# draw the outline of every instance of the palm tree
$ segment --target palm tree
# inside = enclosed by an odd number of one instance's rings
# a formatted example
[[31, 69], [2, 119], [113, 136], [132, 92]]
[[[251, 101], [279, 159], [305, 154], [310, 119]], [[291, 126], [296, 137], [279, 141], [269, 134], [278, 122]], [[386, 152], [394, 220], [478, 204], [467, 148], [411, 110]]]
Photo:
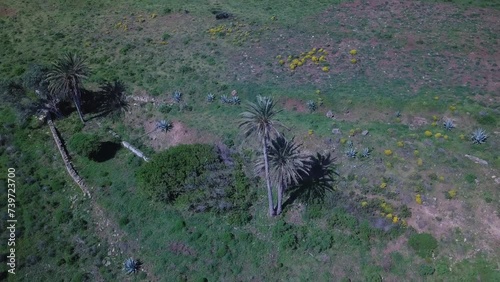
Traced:
[[[306, 175], [309, 167], [308, 157], [301, 154], [299, 150], [302, 144], [296, 144], [293, 137], [291, 140], [286, 139], [283, 135], [279, 135], [276, 139], [272, 140], [271, 145], [269, 148], [269, 162], [271, 178], [278, 188], [278, 199], [276, 209], [276, 214], [279, 215], [282, 211], [283, 196], [284, 192], [290, 184], [298, 183], [302, 179], [302, 175]], [[261, 160], [257, 165], [257, 169], [262, 169], [263, 165]]]
[[56, 95], [72, 99], [76, 107], [82, 123], [85, 123], [81, 109], [81, 94], [80, 89], [83, 79], [88, 78], [89, 70], [85, 63], [84, 59], [73, 53], [66, 53], [62, 58], [53, 64], [51, 69], [48, 72], [46, 79], [49, 83], [49, 88], [50, 92]]
[[240, 114], [241, 119], [240, 120], [239, 127], [243, 132], [246, 138], [252, 135], [256, 135], [262, 144], [264, 163], [264, 168], [267, 188], [269, 209], [269, 215], [272, 216], [276, 215], [273, 205], [273, 200], [270, 176], [269, 171], [268, 148], [268, 144], [272, 134], [280, 135], [276, 128], [277, 125], [283, 126], [274, 117], [282, 110], [275, 110], [276, 103], [271, 97], [266, 97], [258, 96], [256, 104], [249, 102], [247, 106], [247, 111]]

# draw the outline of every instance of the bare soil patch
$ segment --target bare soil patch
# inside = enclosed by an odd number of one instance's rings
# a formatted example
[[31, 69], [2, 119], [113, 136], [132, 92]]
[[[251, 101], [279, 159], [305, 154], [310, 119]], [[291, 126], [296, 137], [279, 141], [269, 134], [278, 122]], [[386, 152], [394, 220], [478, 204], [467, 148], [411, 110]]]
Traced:
[[0, 17], [12, 17], [16, 15], [17, 14], [17, 10], [11, 8], [5, 7], [0, 7]]
[[[210, 134], [201, 132], [192, 128], [190, 128], [180, 121], [174, 120], [172, 122], [173, 128], [167, 132], [164, 132], [157, 130], [149, 134], [149, 140], [148, 145], [152, 147], [154, 150], [159, 151], [163, 150], [169, 147], [181, 144], [209, 143], [213, 143], [216, 139], [216, 138]], [[144, 123], [145, 132], [150, 132], [154, 130], [156, 126], [156, 120], [149, 120]]]
[[290, 99], [286, 99], [282, 104], [282, 107], [287, 110], [290, 111], [296, 111], [301, 113], [308, 112], [308, 110], [306, 106], [306, 102], [301, 100], [289, 98]]

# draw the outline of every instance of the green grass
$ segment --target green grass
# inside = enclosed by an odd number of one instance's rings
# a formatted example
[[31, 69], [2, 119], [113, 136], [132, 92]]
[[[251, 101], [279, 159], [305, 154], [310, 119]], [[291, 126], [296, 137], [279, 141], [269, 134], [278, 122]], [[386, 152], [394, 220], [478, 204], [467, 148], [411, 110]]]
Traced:
[[[91, 212], [91, 201], [81, 199], [81, 192], [66, 174], [48, 128], [33, 121], [20, 125], [16, 109], [3, 104], [0, 113], [0, 134], [5, 140], [0, 147], [1, 167], [17, 167], [21, 184], [18, 194], [22, 224], [18, 250], [21, 264], [18, 270], [24, 276], [8, 277], [14, 281], [25, 279], [81, 281], [87, 276], [94, 280], [209, 280], [283, 280], [298, 281], [350, 279], [356, 281], [387, 279], [498, 281], [498, 254], [468, 254], [487, 236], [461, 243], [471, 229], [438, 237], [437, 258], [430, 260], [421, 259], [406, 243], [389, 253], [383, 251], [414, 232], [379, 215], [382, 211], [408, 220], [408, 207], [415, 207], [415, 193], [423, 194], [425, 207], [432, 207], [430, 198], [437, 197], [445, 204], [461, 201], [465, 207], [457, 212], [470, 213], [477, 206], [500, 211], [498, 192], [488, 171], [500, 169], [500, 159], [490, 152], [497, 150], [498, 106], [488, 100], [495, 94], [473, 84], [467, 85], [460, 80], [467, 73], [479, 81], [491, 72], [483, 65], [498, 49], [494, 28], [484, 23], [481, 16], [465, 14], [470, 7], [500, 8], [495, 1], [424, 1], [416, 11], [388, 19], [390, 25], [383, 29], [371, 17], [384, 16], [378, 7], [370, 11], [364, 5], [355, 9], [337, 5], [348, 1], [276, 1], [272, 2], [220, 1], [216, 3], [171, 1], [82, 1], [68, 4], [57, 0], [23, 2], [8, 0], [1, 5], [14, 9], [15, 16], [0, 16], [1, 57], [0, 73], [5, 80], [19, 80], [32, 63], [48, 65], [66, 51], [76, 51], [86, 57], [93, 73], [83, 86], [96, 90], [100, 83], [117, 79], [126, 83], [128, 95], [144, 91], [158, 99], [170, 99], [174, 90], [182, 91], [185, 103], [193, 110], [160, 111], [160, 105], [132, 106], [132, 113], [120, 119], [96, 118], [82, 127], [75, 112], [55, 123], [67, 143], [76, 132], [95, 134], [103, 141], [109, 140], [108, 127], [152, 156], [155, 152], [145, 139], [136, 139], [144, 133], [143, 122], [147, 119], [179, 120], [188, 127], [235, 144], [233, 148], [246, 155], [244, 171], [251, 172], [255, 146], [253, 140], [245, 140], [237, 128], [237, 119], [247, 101], [253, 101], [257, 95], [274, 96], [282, 105], [288, 98], [300, 101], [323, 99], [324, 103], [313, 113], [284, 110], [278, 117], [291, 131], [284, 130], [287, 136], [295, 135], [305, 143], [307, 151], [331, 151], [336, 159], [338, 174], [337, 191], [321, 206], [288, 206], [284, 220], [267, 218], [265, 208], [267, 199], [262, 181], [252, 186], [259, 198], [245, 213], [253, 218], [246, 224], [236, 224], [229, 214], [192, 213], [178, 207], [154, 202], [139, 190], [134, 176], [143, 161], [121, 148], [111, 160], [96, 162], [70, 152], [76, 168], [93, 189], [93, 200], [103, 208], [105, 215], [123, 232], [124, 254], [108, 256], [110, 244], [96, 228], [97, 218]], [[298, 68], [293, 72], [279, 65], [276, 56], [297, 55], [314, 47], [328, 48], [330, 72], [324, 74], [314, 65]], [[346, 158], [340, 138], [350, 139], [359, 152], [365, 147], [374, 148], [367, 160]], [[127, 278], [121, 269], [127, 256], [141, 260], [149, 273]], [[468, 135], [477, 127], [483, 127], [491, 137], [482, 145], [472, 145]], [[236, 89], [243, 105], [222, 105], [220, 95], [228, 95]], [[440, 11], [450, 22], [441, 23], [432, 3], [448, 3], [457, 9]], [[215, 21], [214, 10], [228, 11], [237, 17], [232, 20]], [[207, 30], [221, 24], [234, 31], [212, 37]], [[414, 28], [420, 33], [414, 49], [408, 51], [406, 33], [415, 35]], [[443, 117], [454, 118], [457, 127], [447, 133], [442, 126]], [[488, 167], [482, 167], [465, 158], [464, 153], [488, 160]], [[473, 229], [483, 228], [474, 217], [468, 217], [461, 222]], [[448, 140], [423, 136], [426, 130], [448, 134]], [[369, 130], [369, 135], [348, 137], [349, 131], [357, 128]], [[358, 49], [358, 64], [350, 64], [349, 49]], [[442, 195], [451, 189], [458, 191], [456, 200], [448, 200]], [[480, 51], [484, 60], [465, 59], [469, 53]], [[393, 228], [385, 232], [373, 227], [374, 221]], [[209, 91], [217, 96], [212, 104], [204, 101]], [[428, 124], [414, 127], [415, 118], [423, 118]], [[334, 111], [335, 120], [324, 117], [327, 110]], [[480, 37], [482, 45], [462, 38]], [[331, 135], [332, 128], [341, 128], [342, 135]], [[458, 69], [448, 69], [451, 61], [460, 64]], [[384, 149], [392, 149], [393, 156], [384, 156]], [[433, 116], [437, 117], [437, 127], [432, 127]], [[382, 59], [389, 63], [388, 67], [378, 64]], [[400, 122], [393, 114], [401, 110]], [[417, 166], [417, 158], [423, 159], [423, 166]], [[404, 141], [404, 147], [397, 147], [397, 141]], [[111, 266], [104, 266], [102, 261], [111, 261]], [[15, 97], [15, 102], [29, 99]], [[413, 216], [422, 216], [413, 210]]]

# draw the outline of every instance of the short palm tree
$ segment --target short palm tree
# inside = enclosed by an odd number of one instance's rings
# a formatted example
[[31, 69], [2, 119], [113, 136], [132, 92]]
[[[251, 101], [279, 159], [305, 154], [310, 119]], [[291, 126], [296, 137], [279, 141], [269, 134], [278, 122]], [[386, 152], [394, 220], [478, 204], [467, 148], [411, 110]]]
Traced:
[[259, 96], [258, 95], [256, 104], [249, 102], [247, 106], [246, 111], [240, 114], [239, 128], [243, 131], [246, 138], [252, 135], [256, 135], [261, 143], [263, 152], [264, 166], [265, 176], [267, 188], [269, 208], [269, 216], [275, 216], [275, 211], [273, 207], [273, 200], [270, 176], [269, 172], [268, 147], [270, 139], [273, 134], [280, 135], [275, 126], [282, 125], [275, 118], [280, 111], [275, 109], [276, 103], [272, 98]]
[[48, 73], [46, 79], [49, 83], [49, 89], [52, 94], [66, 98], [72, 99], [76, 107], [82, 123], [85, 123], [81, 108], [81, 94], [80, 89], [83, 79], [87, 78], [89, 71], [84, 59], [73, 53], [66, 53], [62, 58], [54, 63]]
[[[276, 139], [272, 140], [269, 149], [269, 162], [271, 178], [278, 189], [278, 199], [276, 207], [276, 213], [277, 215], [281, 214], [284, 192], [289, 185], [298, 183], [302, 178], [303, 175], [307, 175], [309, 164], [309, 158], [300, 153], [300, 147], [303, 145], [295, 143], [294, 138], [288, 140], [283, 135], [279, 135]], [[263, 165], [262, 161], [257, 163], [257, 168], [262, 169]]]

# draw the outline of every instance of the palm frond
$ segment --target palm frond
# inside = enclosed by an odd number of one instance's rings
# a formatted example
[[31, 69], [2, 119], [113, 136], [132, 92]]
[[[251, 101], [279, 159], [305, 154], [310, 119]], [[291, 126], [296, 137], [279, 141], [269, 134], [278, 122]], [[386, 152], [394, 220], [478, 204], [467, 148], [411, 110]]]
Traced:
[[279, 133], [276, 127], [283, 125], [274, 118], [281, 110], [275, 110], [276, 102], [272, 98], [259, 96], [258, 95], [256, 103], [248, 102], [246, 111], [240, 114], [240, 121], [239, 126], [246, 138], [251, 135], [256, 135], [260, 138], [269, 138], [273, 132], [279, 135]]

